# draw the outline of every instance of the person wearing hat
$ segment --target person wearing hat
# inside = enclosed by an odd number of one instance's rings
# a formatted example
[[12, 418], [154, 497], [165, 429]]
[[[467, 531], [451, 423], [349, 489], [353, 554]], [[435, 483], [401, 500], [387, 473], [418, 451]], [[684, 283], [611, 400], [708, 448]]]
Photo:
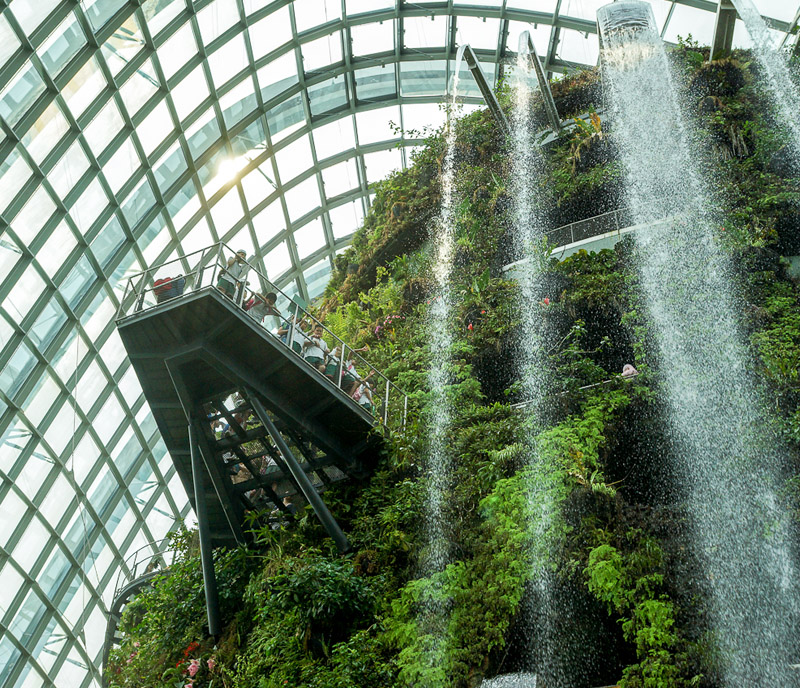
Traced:
[[217, 288], [228, 297], [235, 300], [237, 292], [242, 286], [243, 278], [249, 269], [249, 266], [246, 261], [246, 250], [239, 250], [234, 257], [229, 258], [226, 265], [221, 271], [217, 284]]

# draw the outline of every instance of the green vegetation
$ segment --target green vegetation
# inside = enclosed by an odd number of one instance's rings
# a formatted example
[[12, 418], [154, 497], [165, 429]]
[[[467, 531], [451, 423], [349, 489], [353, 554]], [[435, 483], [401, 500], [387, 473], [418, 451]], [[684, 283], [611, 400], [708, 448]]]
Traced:
[[[520, 390], [511, 364], [519, 322], [513, 285], [498, 270], [509, 258], [509, 156], [487, 112], [476, 112], [458, 122], [457, 247], [450, 398], [456, 411], [450, 441], [455, 466], [444, 507], [453, 562], [440, 574], [419, 578], [419, 563], [425, 555], [425, 477], [428, 347], [425, 335], [431, 296], [431, 248], [428, 234], [438, 207], [443, 138], [433, 134], [411, 168], [376, 185], [374, 206], [348, 249], [340, 255], [320, 311], [327, 325], [355, 347], [370, 345], [368, 358], [410, 393], [411, 420], [406, 431], [393, 434], [369, 481], [336, 484], [324, 497], [353, 544], [354, 553], [339, 557], [308, 508], [290, 530], [256, 529], [256, 549], [216, 553], [225, 631], [218, 640], [206, 636], [202, 583], [197, 553], [188, 534], [178, 538], [179, 560], [165, 576], [126, 608], [122, 626], [126, 640], [112, 653], [111, 685], [121, 687], [270, 688], [475, 687], [486, 676], [523, 669], [532, 636], [524, 628], [537, 577], [547, 575], [561, 595], [580, 601], [580, 611], [563, 642], [578, 659], [606, 656], [596, 667], [585, 661], [580, 685], [606, 685], [614, 681], [627, 688], [675, 688], [716, 685], [700, 577], [686, 553], [681, 502], [666, 488], [667, 462], [658, 378], [630, 260], [630, 240], [595, 255], [581, 252], [560, 263], [541, 254], [546, 266], [537, 308], [550, 326], [548, 415], [539, 428], [524, 428], [524, 416], [512, 408]], [[743, 323], [752, 344], [752, 365], [774, 410], [774, 423], [796, 452], [800, 447], [800, 316], [797, 284], [789, 278], [780, 255], [799, 253], [795, 219], [799, 188], [781, 137], [767, 116], [746, 52], [704, 63], [702, 48], [683, 41], [672, 57], [683, 73], [687, 102], [696, 104], [696, 121], [726, 213], [717, 235], [739, 269]], [[615, 158], [613, 130], [591, 116], [556, 140], [547, 152], [547, 173], [540, 190], [553, 207], [553, 227], [618, 208], [621, 170]], [[599, 76], [594, 70], [571, 75], [553, 88], [564, 116], [590, 115], [602, 98]], [[786, 504], [799, 514], [800, 488], [796, 453], [786, 483]], [[544, 533], [535, 528], [544, 493], [556, 509]], [[617, 377], [624, 363], [634, 363], [641, 375], [632, 382]], [[431, 608], [447, 611], [445, 628], [431, 625]], [[529, 466], [527, 436], [532, 436], [538, 463]]]

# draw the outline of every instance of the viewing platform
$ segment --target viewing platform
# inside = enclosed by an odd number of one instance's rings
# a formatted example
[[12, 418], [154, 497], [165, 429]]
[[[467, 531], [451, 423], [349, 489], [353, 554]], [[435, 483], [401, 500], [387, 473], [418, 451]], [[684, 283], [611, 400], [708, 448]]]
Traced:
[[[349, 550], [349, 543], [320, 495], [328, 485], [341, 479], [365, 477], [371, 471], [386, 432], [405, 425], [408, 398], [385, 376], [302, 307], [267, 280], [245, 257], [220, 244], [130, 277], [117, 316], [118, 330], [161, 434], [197, 516], [201, 542], [207, 551], [210, 566], [210, 548], [243, 544], [249, 540], [244, 523], [247, 511], [266, 508], [274, 527], [291, 518], [300, 503], [309, 503], [341, 551]], [[323, 358], [312, 360], [303, 357], [316, 350]]]

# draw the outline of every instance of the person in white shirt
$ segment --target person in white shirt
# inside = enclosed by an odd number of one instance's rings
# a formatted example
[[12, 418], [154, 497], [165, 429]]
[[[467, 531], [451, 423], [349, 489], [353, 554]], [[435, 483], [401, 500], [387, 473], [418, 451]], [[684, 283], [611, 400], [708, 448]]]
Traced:
[[[277, 333], [283, 343], [284, 343], [297, 353], [302, 355], [303, 351], [303, 346], [307, 339], [304, 331], [308, 329], [308, 322], [304, 319], [297, 320], [292, 314], [278, 330]], [[291, 341], [288, 341], [289, 331], [292, 330], [292, 334]], [[292, 328], [292, 322], [294, 322], [294, 326]]]
[[330, 351], [329, 347], [322, 337], [323, 333], [323, 328], [321, 324], [314, 325], [313, 334], [303, 343], [304, 354], [303, 352], [304, 359], [314, 366], [318, 370], [324, 374], [325, 370], [325, 360]]
[[244, 283], [244, 279], [250, 267], [246, 260], [246, 251], [238, 250], [234, 257], [229, 258], [224, 268], [221, 269], [217, 283], [217, 288], [223, 293], [231, 299], [236, 300], [241, 289]]

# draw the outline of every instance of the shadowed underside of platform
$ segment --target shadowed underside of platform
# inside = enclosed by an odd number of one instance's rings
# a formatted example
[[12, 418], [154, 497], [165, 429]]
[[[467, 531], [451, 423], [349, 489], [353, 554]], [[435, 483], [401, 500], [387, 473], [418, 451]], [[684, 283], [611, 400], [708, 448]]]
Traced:
[[[188, 426], [191, 417], [206, 469], [201, 475], [212, 545], [234, 545], [245, 540], [242, 525], [245, 510], [252, 506], [247, 494], [261, 487], [274, 502], [280, 502], [269, 487], [274, 484], [297, 486], [278, 447], [282, 438], [301, 456], [300, 465], [318, 489], [339, 478], [364, 476], [373, 462], [382, 438], [372, 415], [215, 289], [204, 289], [119, 320], [119, 332], [187, 494], [196, 510]], [[242, 416], [251, 414], [254, 405], [262, 406], [281, 435], [276, 443], [261, 425], [248, 429]], [[209, 416], [228, 420], [232, 430], [222, 438], [212, 431]], [[225, 409], [224, 398], [247, 389], [242, 409]], [[233, 465], [245, 466], [246, 479], [232, 477]], [[261, 470], [251, 468], [248, 454], [259, 454]]]

